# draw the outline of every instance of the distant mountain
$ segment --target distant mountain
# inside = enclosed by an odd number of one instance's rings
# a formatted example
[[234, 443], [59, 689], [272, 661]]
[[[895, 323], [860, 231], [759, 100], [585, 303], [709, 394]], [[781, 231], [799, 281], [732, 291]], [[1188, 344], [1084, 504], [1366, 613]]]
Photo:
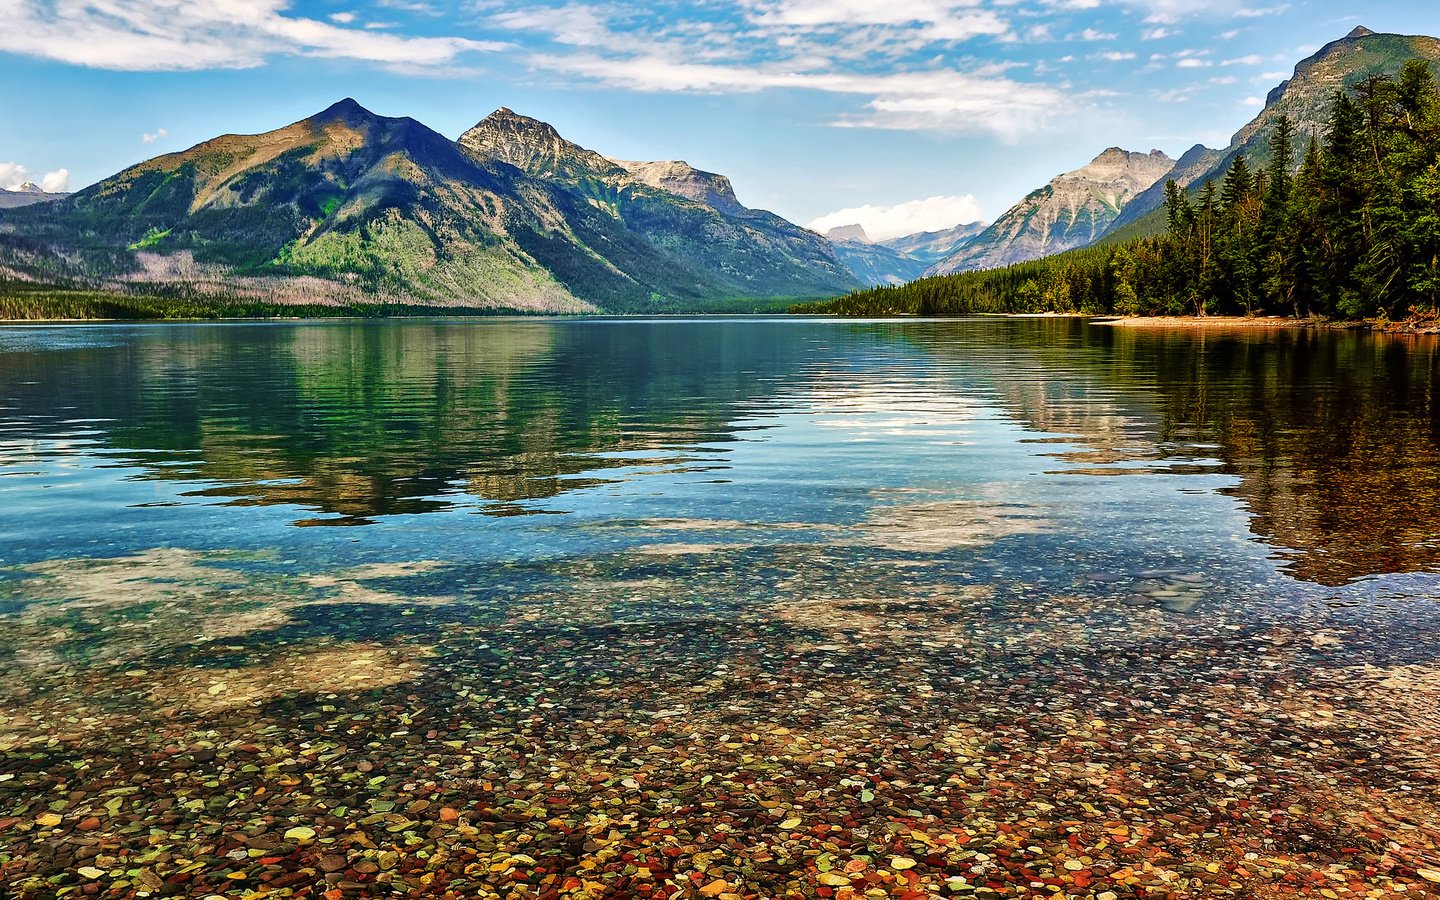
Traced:
[[639, 182], [701, 204], [728, 216], [745, 216], [749, 211], [739, 201], [729, 179], [724, 176], [699, 170], [682, 161], [639, 162], [612, 160]]
[[[462, 135], [458, 144], [473, 160], [486, 165], [502, 163], [569, 194], [586, 209], [602, 211], [631, 238], [646, 242], [655, 252], [691, 270], [697, 296], [767, 297], [833, 295], [854, 288], [858, 282], [838, 259], [829, 241], [768, 211], [748, 209], [739, 202], [727, 177], [697, 170], [683, 162], [619, 162], [567, 141], [550, 125], [502, 108]], [[622, 270], [630, 257], [618, 254], [607, 258]]]
[[66, 193], [52, 193], [46, 192], [39, 186], [30, 181], [22, 184], [15, 190], [0, 189], [0, 209], [12, 209], [39, 203], [54, 202], [70, 195]]
[[[142, 163], [58, 203], [9, 210], [0, 221], [0, 270], [21, 277], [65, 278], [91, 286], [175, 290], [291, 302], [392, 302], [551, 311], [681, 311], [700, 304], [744, 298], [835, 295], [858, 285], [822, 238], [771, 214], [738, 208], [729, 215], [681, 194], [650, 185], [621, 166], [565, 141], [549, 126], [502, 110], [457, 144], [412, 119], [380, 117], [347, 99], [304, 121], [257, 136], [229, 135]], [[672, 168], [666, 175], [680, 191], [697, 181]], [[719, 206], [723, 200], [720, 176], [709, 176]]]
[[959, 252], [990, 226], [986, 221], [958, 225], [948, 230], [919, 233], [880, 242], [880, 244], [932, 265]]
[[919, 277], [928, 268], [928, 263], [888, 246], [872, 242], [860, 224], [832, 228], [825, 236], [830, 242], [840, 260], [861, 283], [868, 287], [903, 284]]
[[872, 242], [863, 226], [859, 224], [834, 227], [825, 233], [825, 237], [833, 242], [838, 241], [843, 241], [855, 243], [871, 244]]
[[1048, 184], [1029, 195], [961, 249], [932, 267], [926, 274], [941, 275], [970, 270], [997, 268], [1054, 254], [1093, 243], [1111, 226], [1129, 201], [1161, 180], [1174, 166], [1174, 160], [1157, 150], [1145, 155], [1111, 147], [1083, 168], [1056, 177]]
[[1224, 151], [1196, 147], [1182, 158], [1173, 172], [1135, 200], [1111, 226], [1110, 232], [1121, 238], [1156, 232], [1164, 227], [1163, 217], [1156, 213], [1164, 204], [1164, 183], [1172, 178], [1184, 187], [1195, 189], [1208, 180], [1220, 181], [1238, 156], [1244, 154], [1252, 169], [1270, 165], [1270, 143], [1280, 116], [1288, 116], [1298, 136], [1291, 168], [1298, 169], [1305, 146], [1312, 136], [1322, 136], [1328, 125], [1329, 107], [1337, 91], [1352, 89], [1371, 76], [1395, 75], [1409, 59], [1427, 59], [1440, 75], [1440, 38], [1377, 33], [1361, 26], [1299, 63], [1292, 78], [1270, 91], [1263, 111], [1234, 136]]
[[1171, 171], [1149, 188], [1138, 195], [1121, 210], [1120, 214], [1106, 231], [1106, 236], [1119, 233], [1129, 225], [1142, 219], [1164, 205], [1167, 181], [1174, 180], [1185, 189], [1211, 175], [1226, 155], [1225, 151], [1211, 149], [1198, 144], [1184, 154], [1176, 163]]

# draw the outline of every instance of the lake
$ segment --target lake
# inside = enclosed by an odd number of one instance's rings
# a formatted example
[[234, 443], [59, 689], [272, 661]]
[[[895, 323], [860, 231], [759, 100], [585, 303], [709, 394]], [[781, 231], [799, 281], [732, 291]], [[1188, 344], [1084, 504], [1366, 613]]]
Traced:
[[1440, 855], [1440, 342], [1337, 331], [1110, 328], [1073, 320], [693, 319], [460, 320], [0, 328], [0, 895], [16, 896], [861, 897], [1433, 896]]

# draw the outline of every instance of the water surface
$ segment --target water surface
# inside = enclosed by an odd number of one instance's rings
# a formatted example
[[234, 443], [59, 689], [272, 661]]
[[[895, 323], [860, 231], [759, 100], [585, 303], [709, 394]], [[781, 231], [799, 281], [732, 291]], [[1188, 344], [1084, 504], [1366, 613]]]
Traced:
[[1330, 332], [1111, 329], [1068, 320], [903, 321], [691, 319], [352, 322], [0, 329], [0, 816], [0, 882], [32, 897], [71, 883], [126, 897], [171, 881], [196, 895], [329, 888], [352, 894], [678, 896], [702, 887], [747, 896], [1045, 892], [1246, 896], [1317, 876], [1339, 893], [1428, 889], [1435, 829], [1435, 602], [1440, 592], [1440, 347], [1433, 341]]

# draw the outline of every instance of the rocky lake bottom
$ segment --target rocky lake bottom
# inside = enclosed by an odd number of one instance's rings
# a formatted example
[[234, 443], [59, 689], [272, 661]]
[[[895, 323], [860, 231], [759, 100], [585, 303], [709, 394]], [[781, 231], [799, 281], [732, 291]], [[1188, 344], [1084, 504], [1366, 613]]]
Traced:
[[1440, 893], [1440, 503], [1440, 347], [1426, 339], [1333, 334], [1118, 333], [1072, 321], [854, 323], [717, 319], [685, 322], [606, 321], [61, 328], [0, 330], [0, 897], [923, 898], [1430, 897]]

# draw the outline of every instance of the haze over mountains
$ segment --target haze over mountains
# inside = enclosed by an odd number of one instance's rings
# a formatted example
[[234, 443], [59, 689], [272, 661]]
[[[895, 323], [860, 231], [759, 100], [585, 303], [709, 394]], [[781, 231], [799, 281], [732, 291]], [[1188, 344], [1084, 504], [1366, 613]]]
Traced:
[[829, 229], [825, 236], [832, 243], [839, 258], [857, 278], [869, 286], [901, 284], [922, 276], [934, 266], [962, 250], [974, 239], [986, 230], [988, 223], [974, 222], [937, 232], [924, 232], [878, 242], [870, 240], [863, 226], [856, 224]]
[[33, 187], [0, 193], [0, 279], [185, 296], [223, 295], [287, 302], [388, 302], [554, 312], [681, 312], [773, 298], [820, 298], [931, 275], [1001, 267], [1105, 241], [1160, 230], [1164, 186], [1170, 178], [1192, 189], [1223, 174], [1242, 152], [1254, 166], [1265, 166], [1276, 121], [1288, 115], [1302, 141], [1324, 130], [1327, 105], [1337, 90], [1352, 89], [1368, 76], [1395, 74], [1408, 58], [1424, 58], [1440, 69], [1440, 39], [1377, 34], [1360, 27], [1297, 65], [1294, 77], [1272, 91], [1262, 112], [1222, 150], [1194, 146], [1181, 159], [1112, 147], [1087, 164], [1036, 189], [995, 221], [875, 242], [857, 225], [821, 235], [740, 202], [729, 179], [680, 162], [616, 160], [568, 141], [551, 125], [501, 108], [453, 141], [410, 118], [382, 118], [349, 99], [300, 122], [257, 136], [228, 135], [141, 163], [74, 195], [49, 195]]

